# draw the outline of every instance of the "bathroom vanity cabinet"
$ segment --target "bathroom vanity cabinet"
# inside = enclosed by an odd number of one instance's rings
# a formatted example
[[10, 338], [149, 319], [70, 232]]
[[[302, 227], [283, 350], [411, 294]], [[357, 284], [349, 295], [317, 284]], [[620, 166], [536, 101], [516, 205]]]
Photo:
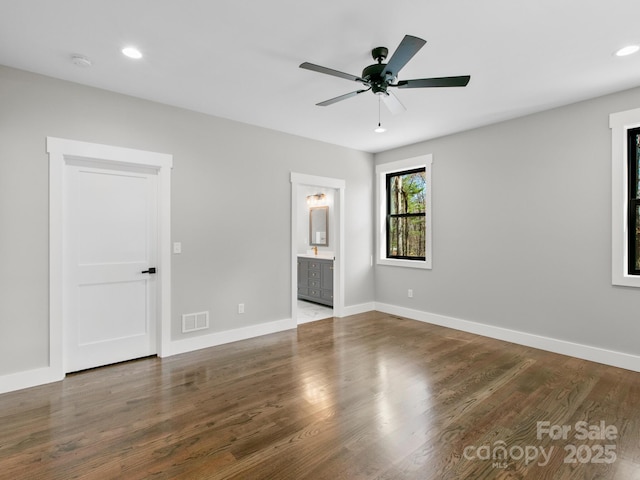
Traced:
[[334, 261], [331, 259], [327, 259], [299, 256], [298, 259], [298, 298], [333, 307], [333, 271]]

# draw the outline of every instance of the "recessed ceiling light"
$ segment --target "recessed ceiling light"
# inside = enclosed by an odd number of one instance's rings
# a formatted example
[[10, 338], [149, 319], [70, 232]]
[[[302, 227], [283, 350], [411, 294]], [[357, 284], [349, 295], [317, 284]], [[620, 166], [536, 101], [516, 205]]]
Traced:
[[142, 54], [137, 48], [133, 47], [127, 47], [122, 49], [122, 53], [129, 58], [138, 59], [142, 58]]
[[617, 56], [627, 56], [635, 53], [639, 51], [640, 50], [640, 46], [636, 45], [628, 45], [616, 51], [615, 54]]

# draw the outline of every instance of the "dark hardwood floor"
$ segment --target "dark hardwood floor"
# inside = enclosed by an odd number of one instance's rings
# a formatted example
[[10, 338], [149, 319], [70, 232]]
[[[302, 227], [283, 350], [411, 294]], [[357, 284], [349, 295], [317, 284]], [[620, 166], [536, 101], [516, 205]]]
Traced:
[[379, 313], [375, 312], [339, 319], [320, 320], [293, 330], [164, 359], [148, 358], [70, 375], [62, 382], [0, 395], [0, 477], [10, 479], [297, 479], [640, 479], [640, 374]]

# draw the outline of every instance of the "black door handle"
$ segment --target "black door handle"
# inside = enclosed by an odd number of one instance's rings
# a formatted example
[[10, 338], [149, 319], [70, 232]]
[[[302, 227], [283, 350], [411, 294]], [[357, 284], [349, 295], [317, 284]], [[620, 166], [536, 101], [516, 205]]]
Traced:
[[156, 268], [154, 267], [152, 267], [147, 270], [140, 272], [144, 274], [144, 273], [155, 274], [156, 272]]

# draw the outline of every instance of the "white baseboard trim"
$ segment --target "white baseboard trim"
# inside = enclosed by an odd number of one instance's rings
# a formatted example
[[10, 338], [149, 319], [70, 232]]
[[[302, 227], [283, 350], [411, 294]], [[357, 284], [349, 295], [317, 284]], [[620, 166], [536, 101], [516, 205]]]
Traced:
[[625, 369], [633, 371], [640, 372], [640, 356], [614, 351], [533, 334], [440, 315], [382, 303], [375, 303], [376, 310], [381, 312], [400, 316], [415, 320], [471, 333], [539, 349]]
[[64, 374], [60, 375], [60, 372], [56, 369], [48, 367], [39, 368], [0, 376], [0, 394], [33, 387], [59, 381], [64, 378]]
[[345, 306], [343, 309], [342, 315], [338, 318], [342, 318], [348, 316], [364, 313], [375, 310], [376, 303], [374, 302], [367, 303], [349, 306]]
[[163, 357], [189, 352], [251, 338], [296, 328], [296, 322], [291, 319], [284, 319], [235, 329], [212, 333], [207, 335], [198, 336], [172, 341], [168, 352]]

